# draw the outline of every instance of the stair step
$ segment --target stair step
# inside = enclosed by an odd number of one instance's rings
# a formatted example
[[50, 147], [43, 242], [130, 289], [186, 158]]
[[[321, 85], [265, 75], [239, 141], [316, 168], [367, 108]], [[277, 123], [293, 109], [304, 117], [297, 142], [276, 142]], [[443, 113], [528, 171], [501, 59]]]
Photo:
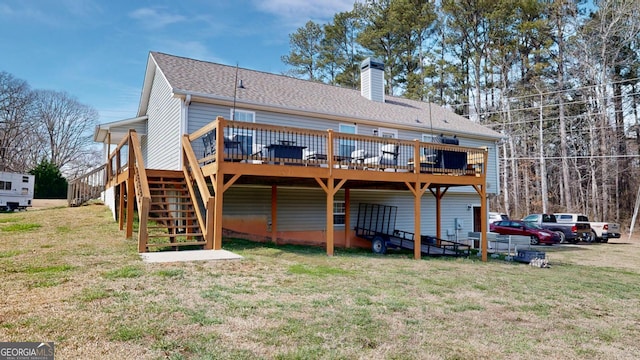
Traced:
[[189, 214], [194, 214], [195, 210], [191, 208], [192, 209], [175, 209], [157, 208], [153, 208], [149, 210], [149, 213], [164, 213], [171, 212], [171, 213], [184, 215]]
[[191, 241], [193, 242], [188, 242], [168, 243], [149, 243], [148, 242], [147, 247], [167, 247], [184, 246], [205, 245], [207, 241]]
[[[149, 210], [150, 220], [159, 221], [168, 221], [191, 220], [196, 221], [196, 217], [194, 212], [180, 212], [175, 216], [171, 216], [165, 211], [155, 211]], [[158, 215], [157, 217], [152, 215]]]
[[191, 217], [184, 216], [180, 217], [154, 217], [150, 220], [157, 221], [188, 221], [190, 220], [195, 222], [198, 220], [194, 217]]
[[162, 198], [181, 199], [189, 199], [191, 198], [190, 195], [176, 195], [158, 194], [154, 194], [152, 191], [151, 196], [152, 199], [157, 198]]
[[177, 180], [149, 180], [149, 186], [152, 187], [165, 187], [169, 185], [181, 188], [186, 186], [186, 182], [185, 181]]
[[148, 237], [151, 238], [158, 238], [177, 237], [199, 237], [203, 236], [203, 233], [190, 233], [170, 234], [166, 233], [160, 234], [149, 234]]
[[150, 203], [152, 205], [186, 205], [190, 204], [190, 202], [184, 201], [185, 202], [177, 201], [153, 201], [154, 200], [152, 197], [152, 201]]
[[187, 182], [184, 178], [184, 174], [180, 171], [156, 170], [147, 170], [147, 181], [151, 195], [148, 211], [150, 225], [147, 226], [147, 249], [154, 247], [172, 247], [176, 248], [185, 246], [206, 245], [206, 241], [203, 240], [204, 235], [198, 223], [196, 216], [197, 202], [192, 201]]
[[191, 229], [195, 228], [198, 229], [200, 225], [196, 224], [191, 224], [193, 225], [157, 225], [147, 226], [147, 229], [168, 229], [166, 230], [173, 229], [182, 229], [187, 228]]

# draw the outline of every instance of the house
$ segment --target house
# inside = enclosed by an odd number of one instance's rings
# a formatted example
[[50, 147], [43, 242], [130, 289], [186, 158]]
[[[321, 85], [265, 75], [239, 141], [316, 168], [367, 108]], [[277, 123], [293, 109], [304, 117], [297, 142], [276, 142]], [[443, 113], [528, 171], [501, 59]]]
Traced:
[[[355, 228], [360, 203], [378, 203], [397, 207], [396, 228], [449, 240], [461, 239], [470, 231], [487, 232], [487, 195], [498, 191], [497, 143], [501, 135], [437, 105], [386, 95], [384, 91], [384, 64], [374, 59], [366, 59], [361, 65], [361, 90], [353, 90], [284, 76], [154, 52], [150, 52], [137, 117], [96, 126], [94, 140], [105, 145], [107, 184], [104, 199], [124, 229], [126, 220], [127, 236], [132, 236], [133, 194], [140, 212], [139, 251], [148, 251], [154, 246], [167, 246], [167, 241], [154, 244], [151, 238], [169, 237], [169, 245], [204, 244], [206, 248], [220, 249], [223, 233], [257, 240], [324, 245], [331, 256], [335, 246], [371, 246], [367, 240], [356, 236]], [[145, 226], [149, 217], [155, 218], [155, 225]], [[420, 259], [420, 247], [415, 248], [415, 257]]]

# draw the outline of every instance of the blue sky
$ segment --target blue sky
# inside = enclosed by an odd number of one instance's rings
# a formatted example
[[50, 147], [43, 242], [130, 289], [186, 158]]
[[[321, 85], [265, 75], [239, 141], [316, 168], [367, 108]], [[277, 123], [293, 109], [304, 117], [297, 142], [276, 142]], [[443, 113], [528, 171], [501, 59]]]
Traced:
[[100, 113], [99, 123], [135, 117], [137, 109], [149, 50], [275, 73], [285, 72], [287, 68], [279, 59], [289, 51], [289, 35], [310, 20], [325, 24], [335, 13], [352, 9], [354, 0], [159, 0], [151, 1], [113, 0], [0, 0], [0, 70], [26, 81], [35, 89], [65, 91], [78, 98], [80, 102], [93, 107]]

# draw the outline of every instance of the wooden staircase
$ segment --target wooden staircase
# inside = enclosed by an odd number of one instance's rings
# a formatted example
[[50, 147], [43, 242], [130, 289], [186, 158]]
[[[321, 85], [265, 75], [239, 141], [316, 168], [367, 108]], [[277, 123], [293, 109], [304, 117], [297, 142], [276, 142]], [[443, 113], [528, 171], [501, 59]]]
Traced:
[[148, 210], [148, 219], [146, 228], [147, 236], [146, 250], [167, 248], [177, 250], [181, 247], [203, 248], [205, 243], [203, 232], [199, 225], [197, 220], [195, 207], [200, 205], [194, 204], [182, 171], [157, 170], [147, 169], [146, 174], [151, 197]]

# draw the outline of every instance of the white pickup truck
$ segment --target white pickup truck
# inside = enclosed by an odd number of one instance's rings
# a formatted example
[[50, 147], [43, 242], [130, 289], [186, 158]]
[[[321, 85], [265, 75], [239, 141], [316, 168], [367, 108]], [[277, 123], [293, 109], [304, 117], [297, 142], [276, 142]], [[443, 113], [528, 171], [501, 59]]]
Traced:
[[590, 221], [586, 215], [571, 213], [556, 213], [555, 215], [558, 222], [588, 222], [591, 228], [591, 233], [584, 240], [588, 242], [602, 242], [606, 243], [611, 238], [620, 238], [620, 225], [616, 223], [604, 222], [596, 222]]

